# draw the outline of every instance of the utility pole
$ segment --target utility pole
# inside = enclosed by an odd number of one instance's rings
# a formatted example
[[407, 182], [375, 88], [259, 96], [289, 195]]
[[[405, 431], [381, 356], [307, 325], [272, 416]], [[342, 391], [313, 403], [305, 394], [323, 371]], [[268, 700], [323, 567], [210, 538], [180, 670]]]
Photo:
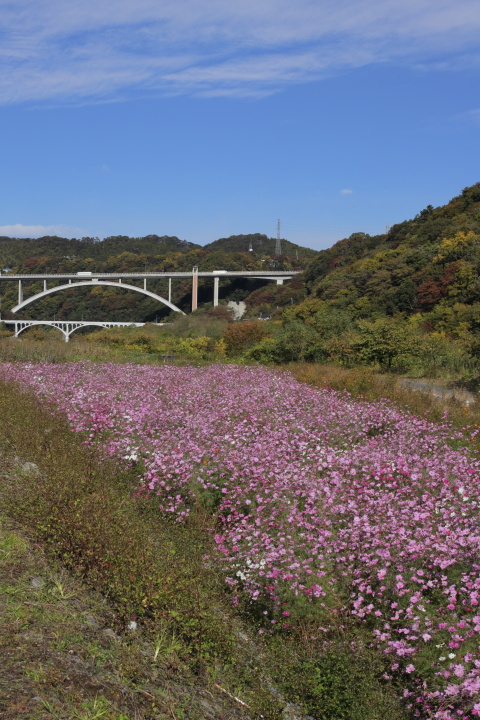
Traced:
[[281, 228], [281, 222], [279, 218], [277, 221], [277, 236], [275, 249], [275, 253], [276, 255], [280, 255], [282, 254], [281, 241], [281, 234], [280, 236]]

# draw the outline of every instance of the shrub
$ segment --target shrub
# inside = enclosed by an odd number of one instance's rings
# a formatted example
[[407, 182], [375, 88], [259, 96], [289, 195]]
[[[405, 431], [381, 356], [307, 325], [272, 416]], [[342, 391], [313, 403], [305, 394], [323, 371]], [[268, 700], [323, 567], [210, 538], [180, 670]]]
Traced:
[[275, 339], [270, 337], [266, 337], [259, 343], [250, 348], [245, 354], [246, 359], [267, 364], [278, 363], [282, 362], [281, 354], [279, 350], [278, 345]]
[[214, 318], [218, 320], [226, 321], [228, 323], [233, 323], [233, 317], [232, 313], [230, 309], [223, 305], [219, 305], [208, 310], [207, 314], [210, 318]]
[[379, 365], [391, 370], [392, 363], [401, 357], [418, 354], [419, 341], [414, 332], [404, 322], [386, 318], [380, 318], [372, 322], [362, 320], [358, 322], [359, 330], [359, 336], [355, 343], [355, 350], [360, 361]]
[[187, 338], [178, 342], [178, 351], [180, 354], [184, 354], [192, 359], [207, 359], [215, 353], [216, 346], [217, 344], [214, 338], [210, 337], [196, 337], [194, 338]]
[[262, 323], [249, 321], [234, 323], [228, 326], [223, 335], [223, 339], [225, 343], [227, 356], [231, 357], [243, 353], [268, 335], [268, 331]]
[[278, 338], [277, 344], [279, 358], [284, 362], [289, 362], [303, 360], [310, 347], [320, 338], [313, 328], [299, 321], [293, 321], [285, 324]]

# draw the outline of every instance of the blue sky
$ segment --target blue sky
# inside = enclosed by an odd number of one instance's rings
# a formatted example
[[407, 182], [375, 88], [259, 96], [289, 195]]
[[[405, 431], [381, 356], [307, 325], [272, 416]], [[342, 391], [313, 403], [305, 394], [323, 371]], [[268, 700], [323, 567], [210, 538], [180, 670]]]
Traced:
[[427, 205], [442, 205], [464, 188], [480, 180], [480, 5], [477, 0], [301, 0], [175, 0], [84, 0], [74, 5], [63, 0], [0, 0], [0, 234], [22, 237], [49, 234], [84, 236], [167, 234], [203, 244], [231, 234], [260, 232], [275, 236], [277, 217], [282, 220], [282, 235], [299, 244], [320, 249], [356, 231], [378, 234], [387, 226], [412, 217]]

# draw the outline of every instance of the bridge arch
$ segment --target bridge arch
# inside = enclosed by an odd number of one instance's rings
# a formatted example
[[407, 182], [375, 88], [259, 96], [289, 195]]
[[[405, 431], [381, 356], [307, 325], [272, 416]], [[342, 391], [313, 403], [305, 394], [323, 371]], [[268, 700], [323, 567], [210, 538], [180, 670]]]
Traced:
[[94, 287], [98, 285], [108, 286], [135, 291], [150, 297], [162, 303], [174, 311], [184, 314], [182, 310], [166, 299], [152, 292], [140, 287], [124, 283], [102, 280], [87, 280], [89, 281], [74, 282], [50, 288], [29, 297], [16, 305], [11, 312], [15, 313], [27, 305], [51, 294], [64, 290], [71, 289], [75, 287]]
[[[83, 321], [79, 323], [72, 322], [70, 328], [66, 332], [62, 330], [65, 335], [66, 342], [68, 342], [69, 338], [75, 331], [84, 327], [97, 326], [95, 327], [109, 328], [117, 326], [130, 327], [134, 325], [138, 327], [139, 326], [143, 325], [143, 323], [127, 323], [122, 324], [118, 323], [113, 323], [90, 321]], [[60, 327], [57, 329], [61, 329]]]
[[64, 329], [58, 325], [52, 323], [47, 321], [24, 321], [24, 322], [16, 324], [15, 331], [15, 337], [17, 337], [26, 330], [39, 325], [54, 327], [59, 330], [64, 336], [67, 343], [69, 338], [69, 333]]
[[71, 335], [78, 329], [91, 326], [104, 328], [123, 327], [143, 327], [145, 323], [120, 322], [98, 321], [55, 321], [33, 320], [5, 320], [5, 324], [14, 326], [15, 336], [16, 338], [27, 329], [41, 325], [58, 329], [64, 335], [65, 343], [69, 341]]

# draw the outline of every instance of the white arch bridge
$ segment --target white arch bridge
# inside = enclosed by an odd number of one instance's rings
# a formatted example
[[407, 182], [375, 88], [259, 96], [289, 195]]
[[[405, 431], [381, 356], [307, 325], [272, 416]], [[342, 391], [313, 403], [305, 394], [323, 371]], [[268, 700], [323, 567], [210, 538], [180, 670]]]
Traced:
[[77, 287], [91, 287], [92, 284], [106, 286], [120, 287], [127, 290], [132, 290], [152, 298], [162, 303], [174, 311], [184, 314], [182, 310], [176, 306], [170, 301], [157, 294], [147, 290], [145, 280], [143, 288], [131, 284], [123, 283], [121, 279], [116, 282], [110, 280], [106, 280], [94, 278], [94, 279], [86, 281], [85, 280], [73, 282], [71, 281], [67, 284], [58, 285], [50, 288], [46, 288], [46, 280], [43, 291], [35, 294], [23, 300], [23, 289], [21, 283], [19, 286], [19, 299], [18, 303], [12, 310], [14, 313], [35, 301], [57, 292]]
[[[199, 271], [195, 266], [191, 272], [155, 272], [133, 273], [110, 273], [84, 272], [61, 274], [22, 274], [0, 273], [0, 281], [18, 281], [18, 303], [10, 310], [15, 313], [28, 305], [53, 293], [78, 287], [90, 287], [100, 285], [114, 287], [137, 292], [152, 298], [165, 305], [175, 312], [184, 314], [182, 310], [172, 303], [172, 279], [191, 279], [192, 295], [192, 312], [198, 309], [198, 279], [213, 279], [213, 305], [217, 307], [219, 298], [219, 279], [247, 278], [274, 281], [279, 285], [297, 275], [301, 271], [277, 271], [273, 270], [251, 271]], [[168, 279], [168, 299], [147, 289], [147, 279], [153, 280]], [[23, 292], [23, 284], [43, 280], [43, 290], [32, 295], [25, 299]], [[142, 286], [132, 284], [124, 281], [129, 280], [143, 280]], [[56, 282], [65, 281], [59, 285], [48, 287], [50, 281]]]
[[18, 337], [21, 333], [29, 328], [36, 326], [44, 326], [53, 327], [61, 331], [64, 336], [66, 342], [68, 342], [72, 333], [81, 328], [89, 326], [93, 326], [106, 328], [121, 327], [143, 327], [145, 323], [120, 322], [96, 321], [48, 321], [26, 320], [4, 320], [3, 323], [8, 326], [13, 326], [14, 332], [14, 337]]
[[[183, 311], [172, 302], [172, 279], [191, 279], [192, 296], [191, 307], [193, 313], [198, 308], [198, 279], [213, 279], [213, 306], [217, 306], [219, 302], [219, 285], [220, 279], [248, 278], [275, 281], [279, 286], [296, 275], [301, 271], [277, 271], [273, 270], [247, 271], [227, 271], [223, 270], [199, 272], [196, 266], [189, 272], [101, 273], [86, 271], [62, 274], [17, 274], [0, 272], [0, 283], [4, 281], [18, 281], [18, 302], [10, 311], [15, 313], [32, 303], [54, 293], [80, 287], [108, 286], [136, 292], [156, 300], [174, 311], [184, 315]], [[4, 320], [5, 325], [13, 325], [16, 338], [27, 328], [37, 325], [54, 327], [61, 331], [68, 343], [71, 334], [80, 328], [88, 326], [108, 327], [143, 326], [143, 323], [96, 321], [70, 321]], [[168, 299], [147, 289], [147, 280], [159, 280], [168, 279]], [[24, 299], [24, 283], [29, 283], [43, 281], [43, 290]], [[141, 285], [133, 285], [125, 280], [143, 281]], [[53, 280], [54, 285], [49, 287]]]

